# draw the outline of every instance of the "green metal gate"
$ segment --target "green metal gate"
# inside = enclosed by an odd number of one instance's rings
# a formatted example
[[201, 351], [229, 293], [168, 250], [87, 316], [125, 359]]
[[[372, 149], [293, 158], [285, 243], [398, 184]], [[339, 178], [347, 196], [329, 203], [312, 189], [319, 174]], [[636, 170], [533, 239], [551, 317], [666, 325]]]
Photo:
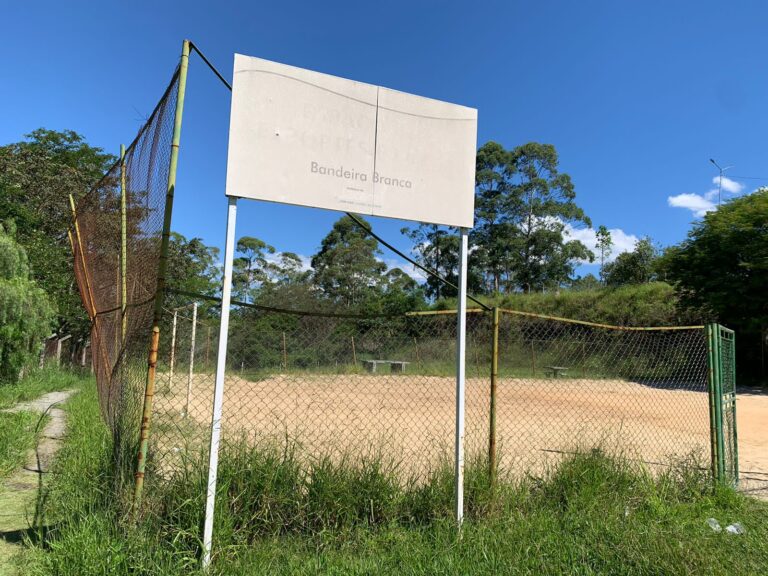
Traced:
[[709, 377], [710, 430], [711, 442], [712, 470], [714, 479], [736, 486], [739, 478], [736, 412], [735, 342], [735, 332], [718, 324], [710, 324], [706, 326], [708, 347]]

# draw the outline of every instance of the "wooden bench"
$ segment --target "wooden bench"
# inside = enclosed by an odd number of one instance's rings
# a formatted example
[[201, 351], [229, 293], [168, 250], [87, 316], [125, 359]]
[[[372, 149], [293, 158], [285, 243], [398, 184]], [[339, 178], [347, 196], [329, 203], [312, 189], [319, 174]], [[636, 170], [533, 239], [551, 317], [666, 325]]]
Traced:
[[411, 362], [388, 360], [364, 360], [363, 363], [368, 372], [373, 373], [377, 373], [377, 366], [380, 364], [389, 364], [391, 373], [401, 373], [405, 372], [406, 366]]
[[561, 376], [565, 376], [569, 368], [560, 366], [545, 366], [545, 374], [550, 376], [556, 379]]

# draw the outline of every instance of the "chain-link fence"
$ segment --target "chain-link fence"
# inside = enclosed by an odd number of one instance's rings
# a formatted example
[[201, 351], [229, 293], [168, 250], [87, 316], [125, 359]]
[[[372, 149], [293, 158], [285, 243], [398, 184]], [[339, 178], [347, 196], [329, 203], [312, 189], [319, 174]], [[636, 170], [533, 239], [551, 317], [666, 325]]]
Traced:
[[[456, 312], [369, 317], [311, 312], [280, 311], [243, 307], [235, 309], [231, 317], [223, 411], [223, 437], [230, 441], [299, 447], [308, 458], [352, 458], [363, 455], [377, 455], [397, 466], [406, 478], [419, 477], [452, 458], [454, 443], [456, 347]], [[166, 312], [164, 324], [172, 326], [161, 340], [152, 457], [157, 470], [167, 475], [180, 465], [206, 455], [210, 433], [215, 367], [215, 353], [218, 343], [219, 321], [200, 303], [196, 325], [193, 321], [194, 304]], [[487, 440], [488, 370], [491, 351], [488, 315], [473, 313], [468, 316], [467, 341], [467, 454], [484, 455]]]
[[[516, 476], [541, 472], [568, 453], [596, 447], [653, 465], [662, 465], [693, 452], [706, 459], [710, 441], [706, 335], [703, 328], [622, 329], [501, 310], [496, 333], [493, 312], [470, 311], [467, 324], [466, 445], [467, 459], [484, 462], [494, 452], [500, 474]], [[421, 478], [453, 458], [456, 400], [456, 311], [446, 311], [363, 318], [319, 313], [266, 310], [255, 307], [234, 307], [231, 317], [222, 420], [223, 441], [298, 448], [308, 459], [380, 457], [398, 469], [406, 481]], [[203, 301], [166, 312], [161, 347], [152, 452], [155, 472], [166, 478], [181, 466], [206, 460], [210, 433], [218, 328], [215, 308]]]
[[538, 471], [567, 453], [596, 447], [650, 464], [662, 464], [694, 452], [706, 459], [709, 451], [709, 419], [707, 345], [704, 327], [644, 329], [629, 329], [502, 311], [499, 329], [498, 383], [496, 387], [497, 433], [501, 468], [514, 471]]
[[144, 389], [147, 378], [147, 354], [158, 282], [158, 262], [160, 258], [174, 119], [179, 78], [177, 70], [159, 103], [124, 155], [91, 191], [73, 203], [74, 225], [70, 233], [74, 258], [75, 274], [83, 304], [91, 320], [91, 353], [102, 413], [115, 437], [116, 457], [123, 460], [122, 465], [134, 458]]

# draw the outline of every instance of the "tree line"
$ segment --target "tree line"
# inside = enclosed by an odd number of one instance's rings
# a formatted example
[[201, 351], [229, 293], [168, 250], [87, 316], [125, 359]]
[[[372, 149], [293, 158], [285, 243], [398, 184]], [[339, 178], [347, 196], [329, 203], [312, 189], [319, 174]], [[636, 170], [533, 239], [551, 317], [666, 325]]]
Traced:
[[[593, 225], [576, 200], [575, 186], [570, 176], [560, 170], [558, 153], [553, 145], [533, 142], [509, 149], [490, 141], [477, 150], [475, 228], [470, 232], [469, 291], [490, 299], [516, 295], [611, 290], [622, 286], [664, 282], [673, 287], [676, 305], [688, 317], [719, 321], [740, 331], [739, 350], [748, 352], [739, 366], [762, 376], [768, 309], [764, 295], [768, 286], [768, 192], [763, 190], [729, 201], [694, 224], [684, 243], [662, 249], [646, 236], [632, 250], [611, 258], [613, 240], [607, 226], [597, 226], [595, 252], [569, 235], [569, 230]], [[51, 331], [87, 339], [89, 326], [77, 293], [67, 232], [71, 222], [68, 195], [80, 197], [95, 184], [115, 159], [74, 132], [38, 129], [21, 141], [0, 147], [0, 222], [5, 223], [2, 242], [17, 244], [28, 266], [5, 266], [18, 278], [26, 277], [31, 290], [40, 289], [50, 303], [49, 320], [36, 323], [36, 335], [41, 338]], [[259, 238], [246, 236], [238, 239], [233, 288], [236, 300], [295, 309], [338, 309], [366, 313], [391, 313], [422, 308], [456, 297], [455, 289], [431, 275], [418, 282], [400, 268], [387, 269], [378, 242], [345, 215], [336, 221], [308, 262], [291, 252], [280, 252]], [[173, 233], [169, 252], [169, 286], [212, 296], [220, 292], [219, 253], [199, 238], [188, 239]], [[445, 227], [423, 224], [401, 230], [412, 243], [415, 260], [456, 284], [459, 258], [457, 233]], [[16, 305], [0, 295], [0, 314], [6, 324], [0, 334], [0, 356], [11, 334], [18, 334], [20, 320], [9, 312]], [[578, 264], [598, 261], [599, 275], [575, 276]], [[9, 281], [9, 271], [0, 283]]]

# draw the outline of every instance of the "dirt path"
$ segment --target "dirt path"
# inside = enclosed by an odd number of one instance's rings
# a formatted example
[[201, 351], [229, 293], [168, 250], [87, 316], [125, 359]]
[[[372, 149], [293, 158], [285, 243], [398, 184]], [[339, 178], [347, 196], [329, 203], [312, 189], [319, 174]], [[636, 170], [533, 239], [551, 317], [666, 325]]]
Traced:
[[15, 574], [12, 558], [16, 554], [24, 536], [32, 526], [40, 525], [36, 513], [37, 498], [54, 457], [61, 445], [66, 431], [66, 413], [57, 406], [63, 403], [77, 391], [65, 390], [46, 394], [30, 402], [22, 402], [3, 412], [16, 412], [29, 411], [48, 418], [35, 449], [29, 450], [25, 465], [5, 480], [0, 489], [0, 576]]

